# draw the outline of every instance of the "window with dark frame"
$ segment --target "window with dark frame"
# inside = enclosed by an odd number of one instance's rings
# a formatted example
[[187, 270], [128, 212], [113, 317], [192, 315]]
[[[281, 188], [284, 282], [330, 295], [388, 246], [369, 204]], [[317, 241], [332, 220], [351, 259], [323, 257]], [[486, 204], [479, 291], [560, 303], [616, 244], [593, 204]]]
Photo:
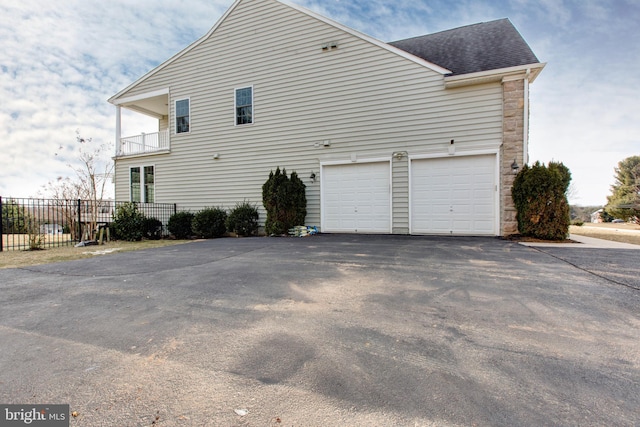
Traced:
[[182, 99], [175, 102], [176, 133], [186, 133], [190, 132], [190, 103], [189, 99]]
[[253, 123], [253, 113], [252, 109], [253, 103], [253, 92], [252, 87], [244, 87], [246, 88], [235, 89], [235, 95], [236, 125], [250, 124]]
[[130, 170], [130, 198], [132, 202], [141, 202], [141, 192], [140, 171], [140, 167], [131, 167]]
[[144, 166], [144, 201], [147, 203], [154, 203], [155, 199], [155, 187], [154, 166]]

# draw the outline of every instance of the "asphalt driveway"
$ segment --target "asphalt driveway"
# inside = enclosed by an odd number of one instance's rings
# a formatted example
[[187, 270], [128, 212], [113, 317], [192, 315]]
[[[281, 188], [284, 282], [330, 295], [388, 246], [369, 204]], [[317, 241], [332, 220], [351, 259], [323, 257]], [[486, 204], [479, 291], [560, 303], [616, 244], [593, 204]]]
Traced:
[[0, 270], [0, 403], [68, 403], [79, 415], [70, 424], [76, 426], [255, 426], [402, 425], [412, 426], [533, 425], [640, 425], [640, 251], [563, 248], [531, 248], [494, 238], [459, 238], [323, 235], [306, 238], [220, 239], [28, 268]]

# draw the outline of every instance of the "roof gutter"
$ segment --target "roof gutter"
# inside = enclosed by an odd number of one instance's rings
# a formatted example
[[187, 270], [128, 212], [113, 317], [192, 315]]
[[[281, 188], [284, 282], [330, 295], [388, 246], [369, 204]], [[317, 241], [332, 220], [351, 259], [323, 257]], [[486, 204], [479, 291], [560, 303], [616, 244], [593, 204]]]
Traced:
[[507, 80], [513, 80], [528, 79], [528, 83], [532, 83], [546, 65], [546, 63], [535, 63], [511, 67], [466, 74], [461, 75], [447, 76], [444, 77], [445, 89], [495, 82], [501, 82]]

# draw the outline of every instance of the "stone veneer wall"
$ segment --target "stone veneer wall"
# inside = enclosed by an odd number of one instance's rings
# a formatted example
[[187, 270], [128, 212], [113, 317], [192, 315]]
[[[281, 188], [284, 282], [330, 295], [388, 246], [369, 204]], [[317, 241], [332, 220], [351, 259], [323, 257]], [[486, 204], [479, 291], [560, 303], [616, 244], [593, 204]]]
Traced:
[[501, 178], [500, 189], [500, 199], [501, 212], [500, 225], [501, 235], [506, 236], [517, 233], [517, 222], [516, 211], [511, 194], [511, 189], [515, 176], [512, 171], [511, 165], [515, 159], [521, 169], [524, 163], [524, 80], [503, 81], [503, 140], [500, 153], [500, 174]]

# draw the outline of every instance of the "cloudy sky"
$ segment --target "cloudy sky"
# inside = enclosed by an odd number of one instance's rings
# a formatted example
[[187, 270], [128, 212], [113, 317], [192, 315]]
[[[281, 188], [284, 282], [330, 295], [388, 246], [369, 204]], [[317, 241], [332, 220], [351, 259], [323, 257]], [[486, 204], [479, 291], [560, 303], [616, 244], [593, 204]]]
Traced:
[[[0, 196], [26, 197], [36, 195], [48, 181], [74, 173], [67, 165], [74, 160], [77, 148], [76, 131], [97, 143], [113, 144], [115, 137], [115, 108], [105, 100], [207, 32], [234, 0], [0, 0]], [[570, 168], [573, 178], [572, 204], [597, 205], [606, 203], [617, 162], [631, 155], [640, 155], [640, 0], [292, 0], [297, 3], [383, 41], [392, 41], [470, 24], [507, 17], [513, 22], [546, 67], [531, 88], [530, 156], [532, 161], [562, 161]], [[152, 130], [147, 123], [132, 116], [123, 118], [124, 134], [130, 135]]]

